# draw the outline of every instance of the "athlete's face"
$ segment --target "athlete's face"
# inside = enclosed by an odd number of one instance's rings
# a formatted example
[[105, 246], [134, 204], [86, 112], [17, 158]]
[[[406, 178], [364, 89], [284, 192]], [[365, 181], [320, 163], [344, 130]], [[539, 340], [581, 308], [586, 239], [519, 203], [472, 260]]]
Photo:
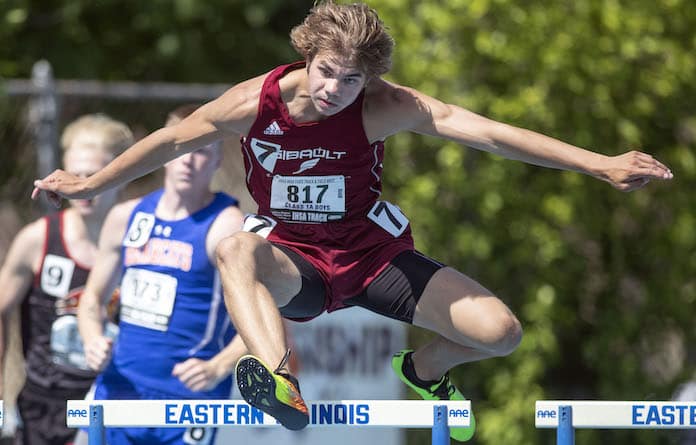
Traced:
[[197, 191], [203, 191], [208, 189], [212, 177], [215, 171], [220, 165], [221, 157], [219, 143], [209, 145], [190, 153], [185, 154], [165, 164], [165, 180], [167, 185], [180, 192], [192, 190]]
[[[65, 152], [63, 158], [63, 167], [65, 171], [79, 177], [88, 177], [105, 167], [113, 157], [110, 153], [100, 147], [101, 141], [100, 136], [84, 132], [76, 136], [71, 145]], [[90, 216], [103, 217], [118, 200], [118, 189], [110, 189], [91, 199], [69, 200], [70, 205], [78, 211], [83, 217]]]
[[354, 102], [365, 85], [367, 77], [360, 70], [352, 66], [341, 64], [338, 57], [332, 57], [325, 53], [318, 53], [308, 65], [308, 86], [311, 99], [314, 106], [321, 115], [330, 116], [339, 112]]

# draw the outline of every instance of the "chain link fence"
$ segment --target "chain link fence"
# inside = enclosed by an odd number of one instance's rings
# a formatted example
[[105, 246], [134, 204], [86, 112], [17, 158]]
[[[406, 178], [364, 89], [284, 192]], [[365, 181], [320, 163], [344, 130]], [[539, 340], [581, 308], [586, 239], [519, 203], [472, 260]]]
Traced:
[[[60, 165], [58, 141], [63, 127], [80, 115], [97, 112], [105, 113], [129, 125], [137, 139], [162, 126], [168, 112], [183, 103], [203, 103], [219, 96], [232, 85], [224, 84], [189, 84], [154, 82], [145, 83], [131, 82], [107, 82], [91, 80], [58, 80], [53, 78], [50, 63], [40, 60], [34, 66], [31, 79], [14, 79], [0, 80], [0, 103], [6, 104], [0, 114], [0, 142], [6, 155], [0, 173], [0, 200], [18, 203], [32, 208], [19, 211], [25, 217], [49, 210], [46, 203], [42, 202], [32, 206], [27, 200], [34, 178], [45, 176]], [[240, 200], [244, 211], [253, 211], [254, 205], [246, 191], [243, 179], [243, 166], [237, 139], [225, 140], [225, 161], [213, 180], [214, 188], [236, 195]], [[135, 196], [159, 186], [161, 174], [156, 173], [130, 185], [126, 190], [125, 197]]]

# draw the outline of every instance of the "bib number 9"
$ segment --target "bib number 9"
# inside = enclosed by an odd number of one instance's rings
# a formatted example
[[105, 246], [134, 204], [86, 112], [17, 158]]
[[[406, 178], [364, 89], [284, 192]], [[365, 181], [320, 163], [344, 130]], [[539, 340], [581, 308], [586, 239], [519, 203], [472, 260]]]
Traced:
[[75, 267], [75, 263], [71, 259], [51, 254], [45, 256], [41, 274], [41, 289], [46, 293], [55, 297], [60, 298], [66, 297], [70, 289], [73, 274]]

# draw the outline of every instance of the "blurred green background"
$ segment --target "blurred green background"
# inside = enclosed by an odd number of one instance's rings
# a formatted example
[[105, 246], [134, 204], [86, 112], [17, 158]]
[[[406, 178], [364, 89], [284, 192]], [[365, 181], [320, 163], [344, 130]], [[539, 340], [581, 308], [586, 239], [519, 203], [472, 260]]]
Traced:
[[[513, 355], [460, 367], [453, 372], [453, 379], [473, 401], [480, 427], [473, 444], [551, 444], [556, 439], [552, 432], [534, 430], [533, 406], [536, 399], [670, 400], [678, 386], [695, 378], [696, 218], [696, 10], [693, 0], [447, 0], [371, 0], [397, 41], [394, 68], [388, 78], [493, 118], [537, 131], [604, 154], [618, 154], [631, 149], [645, 150], [670, 166], [676, 178], [626, 195], [593, 178], [525, 165], [431, 138], [405, 134], [389, 139], [385, 164], [385, 198], [397, 202], [412, 221], [417, 244], [422, 251], [471, 275], [506, 301], [523, 322], [526, 337]], [[235, 83], [297, 58], [286, 39], [290, 28], [304, 17], [312, 0], [164, 0], [36, 1], [4, 0], [0, 5], [0, 78], [28, 78], [37, 59], [50, 61], [56, 78], [114, 80]], [[21, 99], [0, 95], [0, 199], [14, 204], [23, 218], [34, 217], [39, 209], [27, 199], [35, 164], [26, 147], [26, 129], [20, 122]], [[683, 440], [679, 432], [629, 431], [579, 431], [577, 444], [676, 444]], [[151, 130], [159, 126], [164, 112], [142, 105], [135, 117], [124, 104], [93, 104]], [[430, 443], [428, 431], [409, 434], [409, 445]], [[415, 345], [425, 342], [429, 334], [413, 329], [410, 341]]]

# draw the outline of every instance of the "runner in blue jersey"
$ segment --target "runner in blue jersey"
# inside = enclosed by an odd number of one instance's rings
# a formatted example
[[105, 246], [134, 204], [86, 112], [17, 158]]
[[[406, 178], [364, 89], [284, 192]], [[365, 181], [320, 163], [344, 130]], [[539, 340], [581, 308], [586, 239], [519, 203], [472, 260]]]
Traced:
[[[99, 243], [99, 260], [90, 274], [78, 314], [79, 328], [84, 339], [87, 362], [92, 369], [102, 371], [96, 382], [95, 399], [225, 399], [230, 397], [234, 365], [245, 350], [244, 344], [236, 334], [227, 315], [213, 254], [218, 241], [241, 228], [243, 216], [237, 205], [237, 200], [225, 194], [210, 191], [209, 182], [221, 161], [220, 144], [212, 144], [173, 160], [165, 166], [164, 187], [142, 198], [128, 201], [117, 206], [107, 216]], [[161, 444], [211, 444], [215, 430], [197, 428], [114, 428], [106, 430], [109, 445], [154, 443]], [[114, 343], [102, 331], [105, 297], [120, 283], [120, 332]], [[185, 106], [174, 111], [168, 123], [176, 123], [196, 108]]]

